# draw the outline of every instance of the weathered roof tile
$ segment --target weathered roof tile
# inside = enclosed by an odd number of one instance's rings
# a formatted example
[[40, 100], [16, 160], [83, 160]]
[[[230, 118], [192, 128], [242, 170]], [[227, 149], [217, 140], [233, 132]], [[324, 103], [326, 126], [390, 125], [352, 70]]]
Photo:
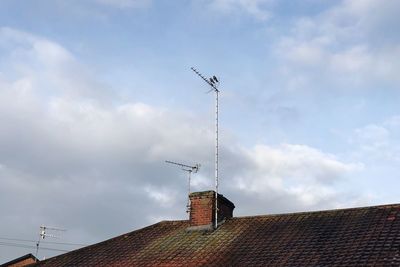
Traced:
[[216, 230], [212, 231], [186, 231], [189, 226], [189, 221], [165, 221], [74, 251], [39, 262], [37, 266], [239, 266], [400, 266], [400, 204], [338, 210], [258, 216], [241, 217], [229, 219]]

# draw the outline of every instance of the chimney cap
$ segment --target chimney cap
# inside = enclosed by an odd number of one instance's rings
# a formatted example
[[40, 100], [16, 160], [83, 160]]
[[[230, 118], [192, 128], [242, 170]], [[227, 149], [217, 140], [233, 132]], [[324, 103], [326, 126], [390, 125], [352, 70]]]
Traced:
[[[206, 191], [194, 192], [190, 193], [189, 197], [190, 199], [199, 198], [215, 198], [215, 191], [213, 190], [208, 190]], [[232, 202], [221, 194], [218, 194], [218, 200], [222, 202], [233, 210], [235, 207], [234, 203]]]

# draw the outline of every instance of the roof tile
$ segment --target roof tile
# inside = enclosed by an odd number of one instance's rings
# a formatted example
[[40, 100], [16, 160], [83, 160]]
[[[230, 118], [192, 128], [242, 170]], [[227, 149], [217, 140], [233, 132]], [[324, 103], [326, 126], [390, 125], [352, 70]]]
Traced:
[[165, 221], [74, 251], [39, 262], [37, 266], [239, 266], [379, 266], [400, 266], [400, 221], [398, 217], [400, 213], [400, 204], [388, 205], [361, 208], [259, 216], [240, 217], [229, 219], [216, 230], [212, 231], [187, 231], [189, 221]]

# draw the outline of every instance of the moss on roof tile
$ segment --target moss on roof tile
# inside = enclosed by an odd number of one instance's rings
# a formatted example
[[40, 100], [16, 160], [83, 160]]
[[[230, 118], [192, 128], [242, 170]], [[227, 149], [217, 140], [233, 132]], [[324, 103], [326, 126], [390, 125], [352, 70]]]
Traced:
[[106, 241], [40, 262], [38, 266], [239, 266], [400, 266], [400, 204], [380, 206], [311, 212], [241, 217], [229, 219], [216, 230], [211, 232], [193, 231], [185, 231], [189, 225], [188, 221], [164, 221], [148, 227], [119, 236]]

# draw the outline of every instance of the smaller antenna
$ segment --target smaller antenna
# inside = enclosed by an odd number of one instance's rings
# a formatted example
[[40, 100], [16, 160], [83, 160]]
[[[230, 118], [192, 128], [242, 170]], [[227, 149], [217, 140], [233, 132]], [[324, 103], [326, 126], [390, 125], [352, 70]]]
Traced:
[[65, 229], [64, 229], [53, 227], [49, 227], [42, 225], [40, 227], [39, 238], [36, 244], [36, 252], [35, 257], [37, 258], [38, 256], [40, 241], [45, 239], [47, 237], [56, 238], [60, 238], [60, 236], [52, 234], [47, 232], [49, 230], [52, 232], [63, 232], [67, 230]]
[[196, 164], [193, 166], [187, 165], [180, 163], [175, 162], [166, 160], [165, 162], [171, 164], [176, 165], [181, 167], [181, 170], [188, 172], [188, 195], [187, 208], [186, 213], [190, 212], [190, 200], [189, 196], [191, 192], [191, 176], [192, 172], [195, 173], [197, 173], [198, 172], [201, 165], [200, 164]]

